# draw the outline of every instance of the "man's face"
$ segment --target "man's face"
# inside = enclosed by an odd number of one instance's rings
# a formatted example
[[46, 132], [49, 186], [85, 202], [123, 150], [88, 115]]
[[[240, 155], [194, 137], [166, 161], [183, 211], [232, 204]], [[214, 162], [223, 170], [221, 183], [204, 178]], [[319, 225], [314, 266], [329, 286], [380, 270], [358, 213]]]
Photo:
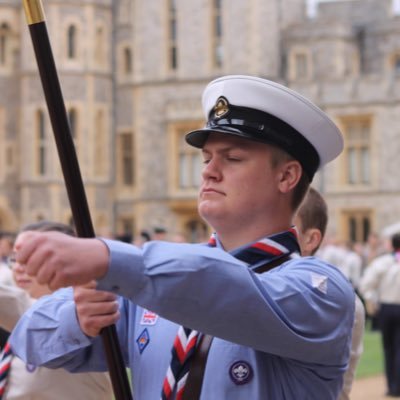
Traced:
[[273, 149], [268, 145], [232, 136], [212, 132], [202, 150], [204, 161], [204, 168], [202, 174], [202, 183], [199, 194], [198, 208], [201, 216], [216, 229], [223, 227], [236, 226], [238, 230], [244, 224], [259, 223], [270, 212], [278, 193], [277, 184], [277, 170], [271, 167], [271, 154]]

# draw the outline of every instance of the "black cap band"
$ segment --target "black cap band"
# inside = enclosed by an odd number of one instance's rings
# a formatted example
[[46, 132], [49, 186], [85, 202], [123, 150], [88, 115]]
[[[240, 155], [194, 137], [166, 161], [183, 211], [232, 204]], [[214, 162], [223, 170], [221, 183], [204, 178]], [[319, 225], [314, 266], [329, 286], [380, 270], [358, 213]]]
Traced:
[[262, 111], [236, 106], [229, 104], [222, 114], [219, 110], [215, 108], [210, 112], [210, 116], [205, 128], [191, 132], [186, 135], [186, 141], [191, 145], [197, 147], [202, 148], [211, 132], [219, 132], [239, 136], [247, 139], [274, 145], [278, 146], [298, 160], [311, 181], [320, 163], [319, 157], [317, 152], [304, 136], [291, 126], [277, 117]]

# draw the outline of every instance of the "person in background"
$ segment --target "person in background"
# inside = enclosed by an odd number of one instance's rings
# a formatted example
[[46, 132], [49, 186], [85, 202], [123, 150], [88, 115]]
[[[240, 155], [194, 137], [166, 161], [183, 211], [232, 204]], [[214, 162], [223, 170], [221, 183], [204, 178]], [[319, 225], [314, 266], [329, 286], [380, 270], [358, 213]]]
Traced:
[[[299, 242], [302, 256], [313, 256], [319, 248], [325, 234], [328, 221], [328, 208], [326, 203], [321, 194], [311, 186], [297, 213], [294, 222], [299, 231]], [[344, 376], [344, 382], [342, 390], [337, 400], [349, 400], [352, 386], [355, 376], [356, 368], [363, 351], [363, 339], [365, 327], [365, 311], [361, 300], [356, 294], [355, 299], [355, 315], [352, 333], [351, 352], [349, 364]]]
[[364, 268], [371, 264], [375, 259], [387, 253], [389, 248], [385, 248], [383, 241], [379, 234], [375, 232], [372, 232], [368, 235], [367, 242], [364, 247], [363, 254], [364, 264]]
[[[4, 369], [0, 375], [0, 399], [5, 400], [89, 400], [111, 400], [113, 394], [110, 379], [107, 373], [102, 372], [82, 373], [73, 374], [61, 369], [53, 370], [25, 363], [18, 358], [11, 356], [11, 364], [6, 378], [3, 381]], [[35, 278], [28, 275], [24, 267], [15, 260], [15, 254], [11, 254], [9, 261], [16, 285], [14, 286], [0, 284], [0, 326], [9, 331], [13, 329], [21, 315], [38, 299], [51, 293], [47, 285], [39, 284]], [[40, 222], [27, 225], [20, 231], [55, 231], [62, 232], [68, 235], [74, 235], [72, 228], [64, 224], [47, 221]]]
[[[343, 147], [343, 139], [337, 127], [321, 110], [298, 93], [269, 80], [247, 76], [227, 76], [212, 81], [203, 93], [203, 109], [207, 119], [206, 127], [186, 134], [187, 142], [200, 150], [204, 161], [198, 199], [198, 213], [215, 230], [208, 244], [192, 244], [150, 240], [141, 248], [115, 241], [73, 238], [57, 233], [26, 232], [16, 243], [17, 260], [26, 266], [29, 273], [53, 288], [84, 284], [96, 278], [98, 291], [87, 288], [66, 289], [38, 302], [19, 322], [11, 337], [12, 346], [25, 361], [56, 368], [63, 367], [73, 371], [107, 368], [101, 349], [100, 329], [115, 322], [126, 365], [131, 368], [134, 398], [141, 400], [178, 399], [185, 395], [188, 399], [271, 400], [336, 400], [343, 383], [343, 375], [349, 359], [352, 326], [354, 319], [354, 291], [340, 271], [317, 259], [298, 257], [299, 247], [296, 233], [292, 225], [294, 215], [304, 196], [317, 169], [338, 156]], [[200, 377], [189, 368], [201, 360]], [[197, 359], [199, 354], [209, 354], [202, 360]]]
[[392, 253], [377, 257], [366, 269], [360, 283], [359, 289], [366, 303], [368, 312], [372, 315], [377, 315], [379, 328], [382, 334], [382, 341], [384, 353], [385, 365], [385, 371], [387, 386], [387, 395], [394, 397], [400, 397], [400, 232], [391, 237]]
[[[8, 265], [8, 258], [11, 254], [14, 241], [16, 235], [6, 232], [2, 232], [0, 235], [0, 285], [14, 285], [14, 281], [13, 279], [11, 270]], [[9, 336], [9, 332], [0, 326], [0, 350], [4, 348]]]
[[345, 254], [344, 259], [342, 265], [338, 266], [344, 274], [350, 281], [355, 289], [358, 289], [359, 282], [361, 278], [362, 270], [362, 265], [363, 261], [360, 255], [355, 251], [356, 244], [350, 241], [346, 241], [344, 246], [345, 250]]
[[0, 283], [3, 284], [12, 285], [14, 284], [11, 271], [8, 265], [7, 261], [12, 251], [15, 235], [8, 233], [2, 233], [0, 236]]
[[146, 230], [141, 230], [139, 234], [139, 238], [135, 239], [133, 243], [134, 245], [138, 247], [142, 247], [145, 243], [151, 241], [152, 239], [150, 233]]
[[167, 240], [167, 235], [168, 233], [165, 227], [158, 226], [154, 228], [153, 233], [152, 240], [161, 240], [163, 241]]

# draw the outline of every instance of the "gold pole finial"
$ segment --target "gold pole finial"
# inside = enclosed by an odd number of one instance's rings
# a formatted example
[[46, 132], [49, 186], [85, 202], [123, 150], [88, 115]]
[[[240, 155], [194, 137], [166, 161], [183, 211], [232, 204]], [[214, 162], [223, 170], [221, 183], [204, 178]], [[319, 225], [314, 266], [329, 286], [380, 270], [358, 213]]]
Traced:
[[27, 21], [28, 25], [37, 24], [35, 23], [43, 22], [45, 19], [43, 7], [41, 0], [23, 0], [23, 3]]

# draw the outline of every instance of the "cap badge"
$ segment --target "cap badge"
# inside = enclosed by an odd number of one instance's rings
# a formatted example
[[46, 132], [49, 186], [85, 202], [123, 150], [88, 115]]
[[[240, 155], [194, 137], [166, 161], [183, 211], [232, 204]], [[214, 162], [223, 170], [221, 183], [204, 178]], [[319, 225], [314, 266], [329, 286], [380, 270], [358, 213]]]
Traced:
[[226, 98], [222, 97], [219, 97], [214, 108], [214, 113], [216, 118], [220, 118], [222, 117], [229, 112], [229, 104]]

